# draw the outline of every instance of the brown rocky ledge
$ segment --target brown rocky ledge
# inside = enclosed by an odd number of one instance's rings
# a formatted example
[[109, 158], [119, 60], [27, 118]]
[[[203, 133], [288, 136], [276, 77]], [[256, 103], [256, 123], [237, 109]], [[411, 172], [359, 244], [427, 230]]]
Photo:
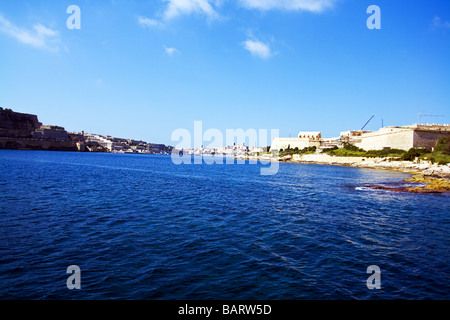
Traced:
[[414, 175], [412, 178], [404, 180], [404, 182], [410, 182], [414, 183], [421, 184], [420, 186], [395, 186], [373, 185], [364, 185], [364, 187], [370, 188], [376, 190], [384, 190], [398, 192], [423, 193], [436, 193], [440, 194], [445, 193], [450, 193], [450, 182], [443, 179], [433, 177], [429, 176], [419, 175]]

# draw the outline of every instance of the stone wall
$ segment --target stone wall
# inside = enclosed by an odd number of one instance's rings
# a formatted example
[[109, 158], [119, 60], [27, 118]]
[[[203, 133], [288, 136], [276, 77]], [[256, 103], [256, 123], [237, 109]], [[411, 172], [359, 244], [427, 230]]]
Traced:
[[360, 138], [360, 142], [355, 143], [356, 146], [365, 150], [379, 150], [386, 148], [408, 150], [414, 147], [426, 148], [430, 149], [434, 147], [437, 141], [441, 137], [450, 137], [450, 131], [430, 130], [417, 129], [412, 127], [387, 127], [379, 130], [379, 131], [363, 134]]
[[415, 130], [414, 133], [414, 147], [416, 147], [427, 148], [431, 150], [435, 146], [438, 139], [442, 137], [450, 137], [450, 132], [448, 131], [427, 131]]
[[0, 149], [33, 150], [63, 151], [79, 151], [75, 142], [67, 141], [48, 141], [28, 139], [0, 138]]
[[319, 147], [320, 147], [320, 141], [311, 141], [310, 139], [292, 138], [274, 138], [272, 141], [271, 150], [279, 150], [283, 149], [284, 150], [288, 148], [295, 149], [297, 146], [300, 150], [301, 149], [314, 146]]
[[355, 144], [356, 146], [365, 150], [380, 150], [384, 148], [400, 149], [404, 150], [408, 150], [413, 147], [414, 143], [414, 129], [402, 128], [387, 127], [381, 129], [378, 131], [364, 134], [360, 137], [362, 141]]
[[48, 140], [55, 141], [70, 141], [69, 136], [67, 132], [63, 129], [55, 129], [57, 130], [51, 129], [42, 129], [42, 128], [37, 130], [32, 133], [33, 138], [38, 139]]

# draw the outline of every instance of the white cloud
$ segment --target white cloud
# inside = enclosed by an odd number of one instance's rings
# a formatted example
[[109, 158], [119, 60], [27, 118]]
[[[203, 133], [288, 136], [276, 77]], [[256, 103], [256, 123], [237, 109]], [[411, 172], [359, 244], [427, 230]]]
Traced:
[[299, 10], [315, 12], [320, 12], [332, 6], [337, 0], [239, 0], [242, 6], [250, 9], [269, 10], [273, 9], [290, 10]]
[[266, 44], [257, 40], [253, 40], [249, 39], [243, 42], [243, 44], [244, 48], [249, 51], [252, 55], [259, 57], [263, 59], [267, 59], [271, 57], [272, 56], [272, 52], [269, 46], [269, 45]]
[[433, 20], [431, 24], [432, 27], [437, 29], [439, 28], [450, 29], [450, 22], [448, 21], [442, 21], [441, 18], [436, 16]]
[[[193, 14], [204, 15], [210, 20], [221, 18], [217, 10], [219, 8], [228, 0], [160, 0], [167, 4], [160, 15], [160, 20], [156, 20], [143, 17], [138, 18], [140, 25], [151, 27], [163, 26], [167, 21], [182, 15], [189, 15]], [[320, 12], [333, 6], [338, 0], [235, 0], [238, 6], [248, 9], [270, 10], [275, 9], [290, 11], [303, 11]]]
[[170, 56], [174, 56], [175, 54], [179, 54], [180, 52], [175, 48], [163, 46], [165, 50], [166, 53]]
[[160, 21], [144, 17], [140, 16], [138, 18], [138, 22], [141, 26], [146, 27], [159, 27], [163, 24]]
[[169, 3], [168, 4], [163, 16], [166, 19], [171, 19], [183, 14], [188, 15], [194, 13], [206, 15], [209, 18], [215, 18], [219, 16], [213, 7], [211, 3], [216, 3], [215, 1], [207, 0], [163, 0]]
[[164, 9], [162, 13], [159, 20], [147, 18], [142, 16], [138, 17], [138, 22], [141, 26], [148, 27], [164, 27], [167, 21], [175, 18], [182, 15], [186, 15], [197, 14], [206, 16], [210, 20], [215, 19], [219, 17], [219, 15], [216, 11], [213, 6], [220, 6], [223, 0], [161, 0], [167, 3], [167, 5]]
[[63, 46], [61, 42], [60, 36], [58, 31], [51, 29], [46, 27], [41, 24], [37, 24], [30, 30], [18, 27], [0, 15], [0, 31], [13, 37], [17, 39], [18, 41], [31, 46], [42, 49], [46, 49], [54, 52], [58, 52]]

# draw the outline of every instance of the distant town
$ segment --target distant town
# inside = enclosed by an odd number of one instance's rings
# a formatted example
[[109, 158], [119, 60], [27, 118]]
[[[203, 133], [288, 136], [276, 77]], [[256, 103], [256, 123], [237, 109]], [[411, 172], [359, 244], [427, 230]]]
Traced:
[[[402, 150], [406, 151], [412, 148], [424, 148], [432, 150], [440, 138], [450, 138], [450, 126], [446, 124], [418, 124], [403, 126], [391, 126], [381, 128], [377, 131], [363, 131], [367, 123], [359, 130], [342, 131], [338, 137], [330, 138], [323, 138], [320, 131], [308, 132], [299, 132], [297, 136], [288, 138], [276, 137], [271, 142], [271, 146], [263, 147], [254, 147], [246, 146], [245, 143], [222, 147], [206, 148], [188, 148], [174, 151], [191, 155], [232, 156], [258, 156], [270, 153], [272, 154], [292, 150], [318, 153], [331, 148], [342, 148], [346, 145], [351, 145], [362, 150]], [[83, 132], [67, 132], [63, 127], [52, 125], [43, 125], [39, 121], [37, 115], [15, 112], [10, 109], [0, 108], [0, 149], [48, 150], [61, 151], [127, 153], [150, 154], [171, 154], [175, 147], [162, 144], [150, 143], [140, 140], [136, 140]]]
[[339, 137], [329, 138], [323, 138], [320, 131], [308, 132], [299, 132], [296, 137], [275, 137], [271, 142], [271, 146], [265, 147], [249, 147], [244, 144], [234, 144], [230, 146], [220, 147], [206, 147], [182, 149], [181, 152], [185, 154], [196, 155], [229, 156], [240, 156], [244, 155], [253, 156], [263, 155], [268, 153], [275, 154], [286, 152], [302, 153], [311, 152], [321, 153], [322, 151], [334, 148], [340, 149], [347, 145], [351, 145], [358, 149], [365, 150], [390, 150], [388, 149], [408, 151], [412, 148], [423, 148], [431, 150], [436, 146], [437, 141], [441, 138], [446, 138], [450, 137], [450, 125], [446, 124], [415, 124], [403, 126], [391, 126], [381, 128], [377, 131], [351, 130], [340, 132]]
[[0, 108], [0, 149], [46, 150], [53, 151], [105, 152], [118, 153], [161, 154], [171, 154], [173, 147], [162, 144], [149, 143], [141, 140], [137, 140], [120, 138], [104, 135], [83, 132], [67, 132], [63, 127], [52, 125], [43, 125], [39, 121], [36, 115], [15, 112], [10, 109], [6, 109]]

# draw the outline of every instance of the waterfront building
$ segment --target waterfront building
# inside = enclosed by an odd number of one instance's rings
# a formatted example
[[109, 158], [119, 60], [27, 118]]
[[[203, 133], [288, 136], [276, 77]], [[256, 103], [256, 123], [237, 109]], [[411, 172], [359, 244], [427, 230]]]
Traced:
[[442, 125], [434, 124], [429, 124], [423, 125], [416, 124], [412, 125], [399, 127], [395, 126], [385, 127], [377, 131], [363, 133], [359, 136], [353, 136], [350, 141], [354, 145], [365, 150], [379, 150], [387, 148], [407, 150], [414, 147], [431, 149], [435, 146], [438, 139], [442, 137], [450, 137], [450, 125], [446, 124]]
[[112, 141], [102, 136], [96, 134], [92, 134], [86, 133], [85, 136], [87, 141], [94, 142], [98, 143], [99, 145], [108, 150], [111, 151], [114, 149], [115, 143]]
[[294, 148], [302, 149], [315, 146], [316, 147], [320, 147], [321, 143], [321, 132], [299, 132], [297, 138], [274, 138], [272, 141], [271, 150], [277, 150], [296, 149]]

